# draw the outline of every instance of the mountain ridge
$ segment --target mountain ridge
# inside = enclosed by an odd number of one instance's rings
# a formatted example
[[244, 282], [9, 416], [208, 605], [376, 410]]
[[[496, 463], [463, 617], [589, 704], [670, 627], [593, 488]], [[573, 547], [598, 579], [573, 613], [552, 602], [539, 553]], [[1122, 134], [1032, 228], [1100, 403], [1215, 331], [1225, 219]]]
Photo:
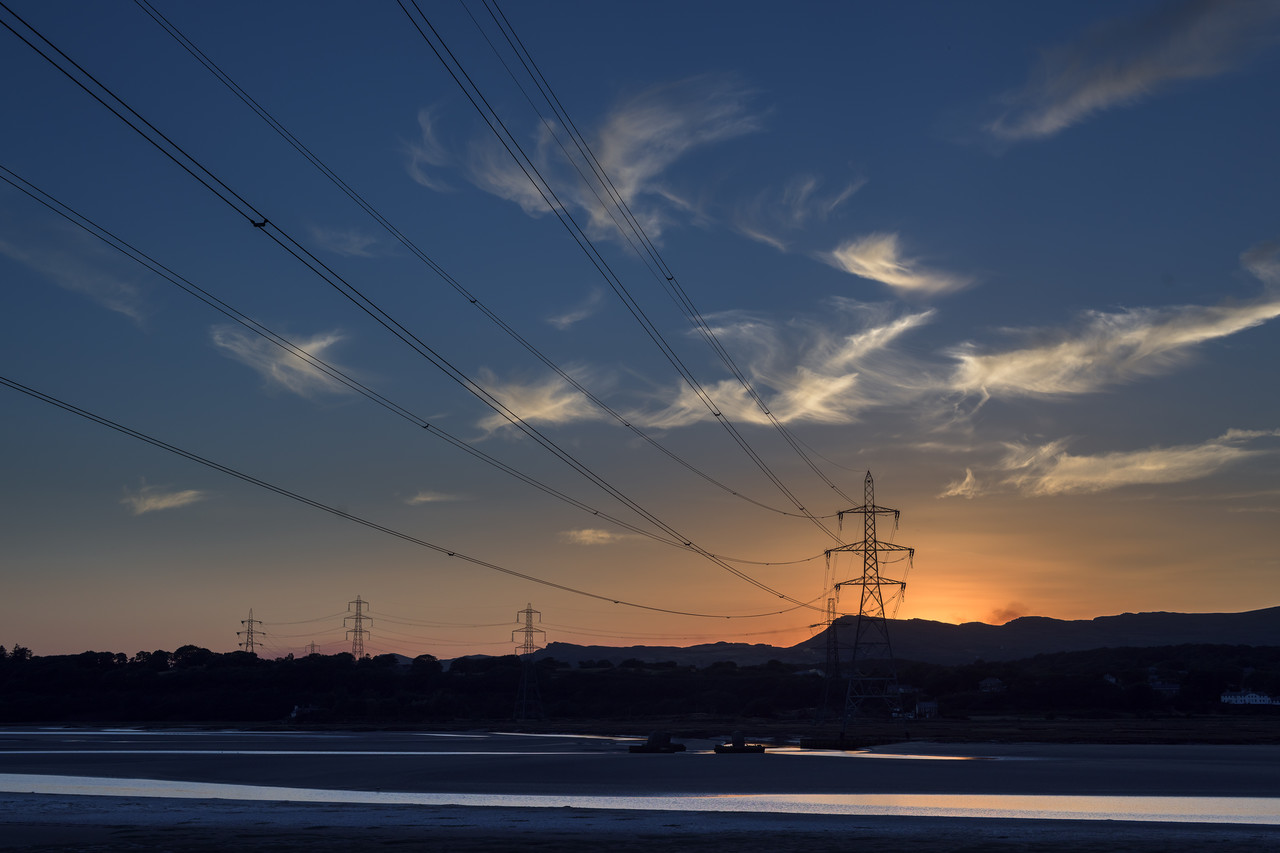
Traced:
[[[1162, 611], [1117, 614], [1084, 620], [1063, 620], [1040, 616], [1023, 616], [1001, 625], [973, 622], [954, 624], [919, 619], [889, 620], [888, 633], [897, 659], [951, 665], [970, 663], [977, 660], [1002, 661], [1021, 659], [1039, 654], [1113, 647], [1147, 647], [1201, 644], [1280, 646], [1280, 606], [1237, 613], [1181, 613]], [[584, 660], [608, 660], [615, 666], [630, 658], [645, 662], [674, 661], [679, 664], [703, 666], [725, 660], [744, 665], [759, 665], [771, 660], [822, 667], [826, 658], [826, 630], [791, 647], [723, 642], [687, 646], [633, 646], [621, 647], [553, 642], [536, 654], [537, 658], [551, 657], [574, 664]], [[841, 645], [847, 645], [854, 617], [838, 619], [837, 630]]]

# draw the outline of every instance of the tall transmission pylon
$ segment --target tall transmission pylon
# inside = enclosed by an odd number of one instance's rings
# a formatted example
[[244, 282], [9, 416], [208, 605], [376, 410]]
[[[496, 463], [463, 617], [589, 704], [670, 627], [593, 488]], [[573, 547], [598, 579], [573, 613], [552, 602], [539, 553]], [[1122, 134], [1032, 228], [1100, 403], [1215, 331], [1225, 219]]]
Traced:
[[262, 620], [256, 620], [253, 616], [253, 610], [250, 608], [248, 620], [241, 620], [241, 624], [245, 626], [245, 630], [237, 632], [237, 636], [244, 636], [243, 640], [238, 643], [239, 647], [250, 653], [255, 654], [257, 647], [261, 642], [258, 637], [265, 636], [265, 632], [255, 627], [262, 624]]
[[[517, 613], [517, 623], [523, 626], [512, 631], [512, 642], [520, 642], [515, 650], [521, 665], [521, 678], [515, 706], [515, 719], [519, 721], [543, 718], [543, 712], [532, 654], [540, 648], [535, 639], [535, 635], [542, 635], [545, 639], [545, 631], [534, 626], [534, 616], [540, 622], [541, 613], [533, 609], [529, 603], [525, 609]], [[522, 636], [517, 641], [517, 634]]]
[[348, 611], [351, 612], [354, 605], [354, 611], [352, 615], [344, 617], [344, 626], [349, 623], [353, 623], [353, 627], [347, 630], [347, 635], [352, 639], [352, 656], [359, 660], [365, 657], [364, 644], [365, 637], [369, 632], [365, 627], [365, 623], [372, 624], [373, 619], [364, 614], [364, 608], [368, 606], [369, 602], [362, 600], [358, 594], [356, 599], [348, 604]]
[[313, 641], [306, 646], [306, 651], [308, 655], [314, 655], [319, 653], [319, 648], [317, 644]]
[[[880, 554], [888, 552], [904, 552], [909, 568], [915, 549], [877, 539], [876, 516], [892, 515], [896, 529], [900, 510], [877, 506], [874, 501], [874, 481], [869, 470], [864, 481], [864, 505], [838, 513], [841, 526], [845, 515], [862, 514], [864, 521], [864, 537], [862, 541], [841, 546], [825, 552], [829, 564], [834, 555], [844, 553], [861, 554], [863, 563], [861, 577], [835, 583], [833, 597], [837, 602], [841, 586], [860, 587], [860, 605], [854, 625], [854, 635], [842, 727], [842, 738], [851, 717], [898, 711], [897, 677], [888, 630], [884, 587], [896, 587], [888, 599], [905, 591], [906, 581], [882, 577], [880, 573]], [[833, 648], [837, 614], [834, 606], [829, 606], [829, 648]]]

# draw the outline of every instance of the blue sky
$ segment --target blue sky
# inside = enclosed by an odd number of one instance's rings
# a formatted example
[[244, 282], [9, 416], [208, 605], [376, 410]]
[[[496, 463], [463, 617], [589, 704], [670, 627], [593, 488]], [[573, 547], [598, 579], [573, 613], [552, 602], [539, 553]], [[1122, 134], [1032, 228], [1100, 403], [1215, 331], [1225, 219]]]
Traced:
[[[0, 550], [11, 606], [3, 637], [43, 653], [205, 646], [229, 650], [250, 608], [266, 623], [270, 653], [344, 647], [343, 611], [358, 594], [373, 604], [373, 652], [503, 652], [516, 611], [532, 602], [552, 640], [592, 642], [800, 641], [821, 615], [788, 602], [821, 600], [832, 575], [819, 555], [839, 541], [806, 518], [730, 436], [653, 341], [663, 342], [794, 500], [819, 517], [850, 507], [787, 443], [787, 435], [854, 504], [871, 469], [879, 502], [904, 512], [895, 540], [919, 549], [899, 618], [999, 621], [1026, 613], [1076, 619], [1136, 610], [1239, 611], [1278, 604], [1276, 547], [1280, 282], [1280, 119], [1280, 5], [1270, 2], [510, 4], [501, 8], [667, 269], [648, 269], [563, 149], [571, 139], [543, 101], [536, 114], [503, 65], [517, 60], [484, 3], [423, 4], [429, 22], [607, 266], [603, 276], [557, 219], [397, 4], [153, 4], [162, 15], [408, 241], [408, 247], [351, 201], [199, 63], [138, 4], [12, 2], [0, 18], [33, 42], [32, 27], [185, 152], [200, 175], [244, 200], [238, 213], [5, 29], [2, 166], [286, 341], [401, 407], [400, 417], [90, 236], [7, 183], [0, 184], [0, 375], [295, 493], [441, 547], [601, 598], [585, 597], [464, 562], [299, 504], [3, 388]], [[608, 485], [612, 495], [545, 451], [280, 246], [304, 249], [445, 361]], [[785, 432], [777, 430], [665, 291], [670, 273]], [[571, 506], [439, 439], [424, 422], [579, 503]], [[678, 538], [732, 560], [717, 562], [652, 537]], [[494, 316], [564, 373], [559, 376], [495, 324]], [[614, 287], [653, 325], [646, 333]], [[453, 277], [447, 284], [410, 246]]]

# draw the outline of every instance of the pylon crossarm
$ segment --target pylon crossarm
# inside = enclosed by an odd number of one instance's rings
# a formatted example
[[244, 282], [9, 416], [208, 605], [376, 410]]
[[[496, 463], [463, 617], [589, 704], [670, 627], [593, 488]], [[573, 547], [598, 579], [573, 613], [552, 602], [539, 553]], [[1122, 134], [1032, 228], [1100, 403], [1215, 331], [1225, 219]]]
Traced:
[[913, 556], [914, 548], [876, 541], [871, 546], [864, 542], [854, 543], [829, 549], [823, 553], [827, 556], [837, 553], [896, 552], [906, 552]]
[[896, 586], [905, 588], [906, 584], [905, 581], [883, 577], [869, 578], [860, 578], [852, 579], [842, 582], [842, 585], [855, 585], [867, 587]]

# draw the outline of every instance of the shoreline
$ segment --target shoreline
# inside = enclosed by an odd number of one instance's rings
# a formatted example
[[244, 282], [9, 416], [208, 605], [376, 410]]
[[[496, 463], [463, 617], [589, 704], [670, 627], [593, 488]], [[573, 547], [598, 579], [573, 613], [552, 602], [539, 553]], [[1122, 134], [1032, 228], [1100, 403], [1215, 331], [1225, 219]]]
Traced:
[[705, 716], [652, 717], [620, 720], [594, 718], [532, 721], [490, 719], [408, 722], [404, 721], [317, 723], [218, 721], [43, 722], [11, 723], [0, 726], [0, 732], [24, 728], [80, 730], [123, 729], [316, 733], [333, 732], [502, 732], [567, 736], [580, 735], [643, 740], [652, 731], [668, 731], [674, 739], [727, 739], [734, 731], [743, 731], [751, 741], [774, 745], [800, 746], [807, 741], [815, 748], [862, 748], [912, 742], [953, 743], [1004, 743], [1172, 745], [1181, 744], [1227, 745], [1280, 744], [1280, 715], [1227, 715], [1219, 716], [1142, 718], [1132, 717], [1061, 718], [998, 716], [962, 719], [858, 720], [850, 724], [841, 747], [839, 721], [819, 724], [812, 721], [720, 718]]

